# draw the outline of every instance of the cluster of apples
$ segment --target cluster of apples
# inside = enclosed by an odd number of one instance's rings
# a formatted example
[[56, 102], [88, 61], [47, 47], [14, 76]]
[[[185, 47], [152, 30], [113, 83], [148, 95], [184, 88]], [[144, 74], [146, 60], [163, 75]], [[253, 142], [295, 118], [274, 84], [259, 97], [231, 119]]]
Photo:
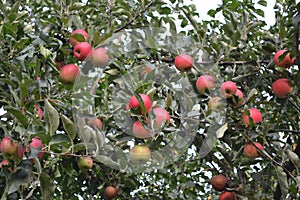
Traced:
[[[149, 112], [152, 107], [152, 100], [148, 95], [144, 94], [139, 94], [139, 100], [136, 96], [132, 96], [126, 106], [126, 110], [130, 110], [130, 111], [143, 116], [143, 121], [138, 120], [134, 122], [132, 129], [133, 134], [136, 138], [143, 139], [148, 139], [155, 136], [155, 130], [170, 122], [170, 116], [168, 112], [164, 108], [160, 107], [156, 107], [152, 109], [153, 113], [155, 117], [154, 123], [152, 125], [148, 117]], [[145, 163], [151, 158], [151, 151], [148, 146], [140, 145], [135, 145], [130, 151], [129, 157], [132, 162], [140, 164]]]
[[[96, 49], [93, 49], [91, 45], [88, 43], [89, 37], [88, 33], [85, 30], [81, 29], [77, 29], [72, 32], [69, 40], [73, 48], [73, 54], [79, 61], [90, 60], [94, 66], [99, 67], [104, 67], [108, 64], [109, 60], [109, 57], [106, 52], [106, 49], [101, 47]], [[80, 72], [79, 67], [75, 64], [67, 64], [59, 69], [60, 71], [59, 78], [62, 82], [67, 83], [73, 83]]]
[[38, 153], [37, 156], [38, 159], [42, 159], [44, 152], [41, 150], [44, 148], [44, 144], [42, 142], [39, 138], [32, 138], [31, 143], [30, 141], [29, 147], [21, 145], [20, 145], [9, 136], [8, 136], [4, 138], [3, 138], [0, 144], [0, 150], [4, 159], [0, 164], [0, 168], [2, 168], [2, 166], [8, 165], [10, 160], [18, 160], [23, 159], [24, 155], [24, 153], [28, 153], [31, 156], [36, 156], [29, 153], [34, 152], [34, 154]]
[[[274, 93], [274, 95], [278, 98], [286, 98], [292, 93], [293, 89], [291, 82], [288, 78], [278, 78], [272, 85], [272, 89]], [[291, 58], [290, 53], [289, 54], [287, 50], [280, 50], [276, 52], [274, 56], [274, 61], [275, 65], [281, 68], [287, 69], [287, 68], [291, 67], [294, 63], [295, 58]]]
[[228, 183], [229, 178], [221, 174], [214, 176], [211, 180], [211, 184], [213, 188], [217, 191], [222, 192], [219, 197], [219, 200], [236, 200], [237, 198], [236, 194], [235, 193], [230, 191], [226, 191], [227, 185], [227, 181]]
[[[243, 104], [243, 100], [244, 96], [242, 91], [237, 87], [236, 83], [229, 81], [224, 81], [220, 86], [220, 92], [221, 96], [216, 96], [209, 99], [208, 104], [208, 108], [213, 111], [220, 109], [224, 104], [224, 99], [232, 103], [235, 107], [239, 107]], [[216, 80], [214, 76], [207, 74], [199, 76], [196, 82], [196, 87], [199, 93], [203, 94], [208, 91], [214, 89], [216, 85]], [[260, 111], [256, 108], [250, 108], [247, 110], [243, 111], [241, 116], [243, 124], [247, 127], [262, 122], [262, 115]], [[193, 67], [193, 59], [190, 55], [182, 54], [175, 58], [174, 64], [177, 69], [182, 72]], [[255, 158], [259, 156], [257, 149], [263, 150], [262, 144], [255, 142], [256, 149], [251, 143], [247, 143], [244, 148], [244, 153], [247, 157], [251, 158]], [[282, 93], [281, 86], [276, 86], [277, 90]]]

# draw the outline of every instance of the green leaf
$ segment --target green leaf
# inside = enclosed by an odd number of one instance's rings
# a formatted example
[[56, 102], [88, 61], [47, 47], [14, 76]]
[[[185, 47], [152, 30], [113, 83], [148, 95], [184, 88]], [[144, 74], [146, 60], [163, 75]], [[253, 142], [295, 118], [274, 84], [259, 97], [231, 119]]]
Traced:
[[[54, 135], [49, 143], [51, 145], [56, 145], [56, 144], [68, 147], [70, 146], [70, 139], [67, 135], [63, 134], [57, 134], [55, 135]], [[64, 145], [65, 144], [67, 145]]]
[[284, 197], [288, 194], [288, 186], [289, 188], [287, 181], [287, 176], [286, 174], [281, 167], [277, 166], [275, 168], [277, 174], [278, 182], [280, 186], [281, 191]]
[[55, 133], [59, 126], [59, 115], [56, 109], [51, 105], [47, 99], [44, 100], [45, 110], [45, 120], [47, 125], [47, 129], [48, 133], [52, 136]]
[[62, 119], [63, 126], [68, 135], [72, 141], [75, 139], [76, 135], [76, 128], [74, 124], [69, 118], [64, 115], [61, 115], [61, 119]]
[[8, 194], [9, 194], [13, 193], [17, 191], [21, 185], [27, 183], [28, 179], [28, 172], [27, 174], [26, 170], [22, 169], [20, 170], [19, 170], [15, 173], [12, 175], [10, 179], [11, 183], [8, 190]]
[[217, 138], [221, 138], [225, 135], [224, 134], [228, 128], [228, 124], [226, 123], [218, 129], [216, 133], [217, 137]]
[[28, 121], [24, 114], [18, 109], [12, 108], [13, 107], [8, 107], [7, 110], [10, 114], [11, 113], [26, 129], [28, 125]]
[[78, 41], [79, 42], [85, 42], [86, 41], [85, 37], [81, 34], [80, 33], [76, 33], [70, 36], [70, 38], [72, 38]]
[[300, 169], [300, 160], [297, 154], [292, 151], [288, 149], [287, 148], [286, 153], [287, 155], [291, 161], [294, 165], [296, 169]]
[[266, 8], [267, 5], [267, 1], [263, 0], [259, 0], [257, 3], [260, 5], [265, 6]]
[[50, 176], [44, 173], [41, 173], [39, 177], [40, 185], [42, 196], [44, 200], [53, 199], [55, 198], [53, 198], [54, 196], [55, 186], [53, 182], [53, 181]]

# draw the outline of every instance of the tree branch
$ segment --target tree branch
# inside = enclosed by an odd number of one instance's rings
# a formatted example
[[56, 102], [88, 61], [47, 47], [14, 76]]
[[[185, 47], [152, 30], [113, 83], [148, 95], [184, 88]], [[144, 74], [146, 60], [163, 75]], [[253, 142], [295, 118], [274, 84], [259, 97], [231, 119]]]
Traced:
[[132, 24], [139, 16], [141, 16], [153, 5], [154, 1], [155, 0], [151, 0], [149, 3], [149, 4], [146, 5], [145, 8], [132, 18], [126, 23], [122, 26], [114, 30], [114, 34], [115, 33], [119, 32], [124, 29], [128, 26]]

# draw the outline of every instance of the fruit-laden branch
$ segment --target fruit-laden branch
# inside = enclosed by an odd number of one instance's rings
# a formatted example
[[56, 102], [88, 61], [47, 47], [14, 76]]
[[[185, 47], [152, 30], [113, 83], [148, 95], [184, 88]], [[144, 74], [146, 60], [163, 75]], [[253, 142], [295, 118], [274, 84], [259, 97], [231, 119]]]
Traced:
[[132, 24], [139, 16], [141, 16], [153, 5], [154, 1], [155, 0], [151, 0], [145, 7], [143, 10], [142, 10], [136, 15], [132, 18], [126, 23], [122, 26], [116, 29], [115, 29], [114, 33], [116, 33], [124, 29], [128, 26]]

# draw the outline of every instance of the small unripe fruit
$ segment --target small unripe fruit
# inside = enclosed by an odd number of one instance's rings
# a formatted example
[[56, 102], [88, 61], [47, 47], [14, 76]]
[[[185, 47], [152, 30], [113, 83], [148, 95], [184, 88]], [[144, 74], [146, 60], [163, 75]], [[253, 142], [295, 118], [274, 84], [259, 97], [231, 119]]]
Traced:
[[284, 98], [288, 97], [291, 93], [293, 89], [291, 82], [290, 83], [289, 79], [285, 78], [283, 78], [276, 80], [272, 85], [272, 89], [276, 97], [280, 98]]
[[213, 76], [209, 75], [203, 75], [199, 77], [196, 82], [196, 86], [200, 94], [204, 93], [205, 91], [213, 89], [215, 86], [215, 78]]
[[233, 192], [232, 192], [225, 191], [221, 193], [219, 197], [219, 200], [237, 200], [236, 194]]
[[136, 121], [133, 125], [133, 133], [135, 137], [139, 138], [146, 139], [151, 137], [151, 135], [147, 129], [146, 131], [146, 129], [140, 121]]
[[219, 174], [221, 175], [218, 175], [214, 176], [211, 180], [211, 184], [213, 188], [217, 191], [222, 191], [226, 189], [227, 182], [227, 178], [223, 175]]
[[1, 151], [4, 158], [9, 159], [13, 159], [18, 157], [18, 145], [15, 141], [11, 140], [11, 138], [12, 137], [8, 136], [6, 137], [1, 141], [0, 146], [0, 151]]
[[227, 98], [231, 98], [236, 92], [237, 91], [237, 87], [235, 83], [231, 81], [227, 81], [223, 83], [222, 84], [220, 88], [220, 91], [223, 97]]
[[87, 170], [92, 168], [93, 164], [93, 159], [90, 157], [80, 157], [77, 162], [79, 168], [83, 171], [87, 171]]
[[80, 41], [81, 42], [89, 41], [88, 40], [88, 34], [85, 30], [81, 29], [76, 29], [78, 30], [74, 30], [71, 34], [71, 36], [69, 40], [72, 46], [74, 46], [78, 43], [79, 43], [80, 42], [75, 39], [76, 38], [72, 38], [72, 36], [74, 36], [76, 34], [81, 34], [84, 38], [85, 40], [84, 41]]
[[176, 68], [180, 71], [185, 71], [185, 70], [193, 67], [193, 63], [194, 61], [192, 57], [188, 55], [184, 54], [180, 54], [182, 55], [178, 55], [175, 59], [174, 64]]
[[145, 110], [143, 110], [141, 105], [136, 96], [132, 96], [127, 105], [126, 104], [126, 109], [128, 110], [132, 108], [135, 109], [140, 109], [140, 111], [143, 115], [144, 114], [148, 113], [151, 108], [152, 104], [151, 98], [145, 94], [139, 94], [144, 104]]
[[38, 153], [38, 157], [40, 160], [43, 156], [44, 154], [45, 153], [41, 151], [44, 146], [42, 142], [39, 138], [32, 138], [32, 140], [30, 144], [30, 148], [39, 149], [40, 149], [40, 152]]
[[62, 82], [67, 83], [74, 83], [76, 78], [80, 73], [80, 71], [78, 67], [74, 64], [70, 64], [63, 66], [60, 71], [59, 78]]
[[96, 129], [102, 130], [102, 122], [99, 118], [95, 117], [93, 118], [88, 120], [87, 124], [92, 127], [94, 128], [98, 128]]
[[107, 55], [106, 50], [105, 48], [98, 48], [94, 50], [92, 54], [92, 62], [95, 66], [100, 67], [104, 67], [108, 64], [109, 60], [109, 56]]
[[245, 124], [247, 128], [248, 127], [250, 126], [250, 118], [252, 119], [254, 124], [256, 124], [260, 122], [262, 122], [262, 115], [260, 111], [258, 109], [254, 108], [250, 108], [249, 111], [249, 116], [248, 116], [245, 110], [242, 114], [242, 120], [244, 124]]
[[109, 200], [110, 200], [116, 197], [117, 195], [117, 189], [113, 186], [108, 186], [107, 188], [106, 186], [105, 193], [104, 191], [105, 197]]
[[136, 145], [130, 150], [129, 154], [129, 158], [133, 163], [138, 164], [144, 164], [148, 161], [150, 160], [151, 156], [151, 150], [146, 146], [140, 145]]
[[74, 52], [73, 53], [76, 58], [81, 61], [85, 60], [87, 58], [92, 55], [92, 50], [93, 50], [90, 44], [86, 42], [79, 42], [81, 43], [77, 43], [74, 48]]
[[160, 128], [163, 124], [167, 124], [166, 125], [170, 123], [170, 116], [168, 112], [163, 108], [159, 107], [153, 109], [153, 112], [156, 118], [155, 119], [155, 126], [156, 128]]
[[255, 158], [259, 157], [259, 151], [254, 147], [256, 146], [259, 150], [263, 150], [264, 149], [262, 145], [260, 143], [256, 142], [252, 143], [254, 144], [250, 143], [246, 144], [244, 148], [244, 155], [250, 158]]
[[286, 50], [280, 50], [276, 52], [274, 57], [274, 61], [275, 65], [277, 65], [279, 67], [284, 68], [288, 68], [294, 64], [294, 59], [296, 58], [290, 58], [290, 53], [287, 53], [283, 59], [281, 59], [280, 63], [279, 61], [279, 57], [284, 54], [284, 53], [288, 51]]
[[2, 160], [0, 164], [0, 169], [4, 166], [8, 166], [9, 165], [9, 161], [7, 160]]

